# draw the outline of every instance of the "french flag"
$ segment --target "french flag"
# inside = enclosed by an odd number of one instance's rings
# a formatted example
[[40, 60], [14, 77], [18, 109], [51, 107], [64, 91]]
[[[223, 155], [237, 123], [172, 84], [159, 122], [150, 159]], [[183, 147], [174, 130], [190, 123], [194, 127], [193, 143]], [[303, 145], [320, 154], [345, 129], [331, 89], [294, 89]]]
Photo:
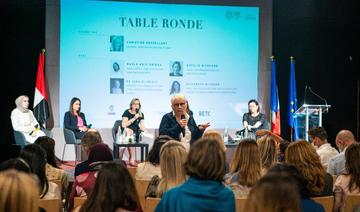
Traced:
[[45, 54], [45, 50], [43, 49], [39, 57], [37, 72], [36, 82], [34, 98], [34, 102], [33, 106], [34, 110], [34, 115], [37, 120], [41, 126], [42, 128], [46, 128], [45, 123], [49, 116], [48, 97], [46, 90], [46, 86], [45, 79], [44, 70]]
[[271, 120], [271, 131], [279, 135], [281, 135], [281, 131], [280, 114], [280, 109], [278, 93], [277, 85], [276, 80], [276, 69], [275, 60], [273, 56], [271, 58], [271, 87], [270, 100]]

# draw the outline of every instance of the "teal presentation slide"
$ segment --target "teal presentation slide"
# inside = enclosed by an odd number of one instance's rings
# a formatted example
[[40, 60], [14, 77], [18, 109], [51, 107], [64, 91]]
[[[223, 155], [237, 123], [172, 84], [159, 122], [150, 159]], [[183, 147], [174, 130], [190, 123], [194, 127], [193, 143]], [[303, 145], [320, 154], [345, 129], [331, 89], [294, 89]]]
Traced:
[[163, 115], [171, 111], [171, 96], [178, 93], [184, 94], [187, 98], [197, 124], [210, 122], [212, 128], [242, 128], [242, 115], [247, 112], [247, 102], [251, 99], [257, 99], [258, 87], [259, 33], [259, 7], [201, 5], [146, 3], [107, 1], [61, 0], [60, 31], [60, 120], [62, 125], [64, 113], [69, 110], [70, 101], [74, 96], [82, 100], [81, 111], [85, 113], [87, 121], [95, 128], [111, 128], [116, 120], [121, 119], [124, 111], [128, 109], [131, 99], [139, 98], [141, 102], [141, 109], [145, 116], [145, 128], [158, 128]]

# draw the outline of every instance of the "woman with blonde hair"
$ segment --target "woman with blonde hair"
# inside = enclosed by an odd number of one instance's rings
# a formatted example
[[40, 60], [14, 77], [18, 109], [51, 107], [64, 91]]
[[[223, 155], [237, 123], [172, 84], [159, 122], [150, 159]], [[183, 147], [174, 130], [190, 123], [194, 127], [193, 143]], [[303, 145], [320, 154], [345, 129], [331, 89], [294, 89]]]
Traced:
[[171, 97], [171, 103], [172, 111], [165, 114], [162, 118], [159, 128], [159, 135], [167, 135], [173, 138], [173, 139], [181, 141], [184, 145], [188, 149], [192, 143], [193, 143], [202, 136], [206, 128], [210, 126], [210, 123], [206, 123], [197, 125], [195, 121], [193, 116], [193, 112], [189, 108], [189, 102], [183, 94], [177, 94]]
[[154, 186], [153, 188], [149, 187], [147, 193], [146, 191], [146, 196], [153, 197], [162, 197], [163, 193], [168, 190], [186, 181], [186, 175], [184, 167], [185, 160], [186, 162], [187, 153], [184, 146], [179, 142], [174, 140], [170, 140], [165, 143], [162, 147], [160, 151], [160, 163], [161, 175], [162, 175], [161, 179], [156, 175], [152, 178], [149, 184]]
[[285, 155], [285, 161], [288, 163], [293, 165], [297, 167], [304, 177], [308, 182], [308, 188], [311, 197], [318, 196], [332, 196], [332, 177], [330, 174], [326, 173], [320, 161], [320, 158], [315, 149], [311, 144], [304, 140], [298, 140], [298, 141], [291, 143], [286, 150]]
[[218, 131], [212, 130], [209, 130], [205, 131], [202, 137], [204, 139], [213, 139], [219, 142], [220, 145], [223, 150], [226, 151], [226, 145], [225, 147], [223, 139], [221, 135]]
[[235, 211], [235, 198], [233, 192], [223, 184], [223, 180], [225, 173], [225, 153], [222, 149], [218, 141], [214, 139], [206, 139], [202, 138], [195, 142], [191, 148], [185, 164], [184, 166], [189, 178], [186, 182], [164, 193], [163, 197], [155, 210], [156, 212], [165, 211], [230, 211]]
[[39, 212], [39, 198], [38, 187], [34, 179], [29, 175], [23, 172], [19, 172], [14, 170], [9, 170], [1, 172], [0, 173], [0, 211], [13, 212], [21, 212], [25, 211], [30, 212]]
[[[130, 103], [130, 105], [128, 109], [126, 109], [122, 115], [122, 127], [124, 130], [127, 136], [134, 136], [135, 141], [138, 142], [140, 134], [145, 131], [144, 118], [144, 113], [142, 113], [141, 108], [141, 104], [140, 99], [136, 98], [133, 98]], [[135, 161], [135, 147], [128, 147], [129, 157], [129, 165], [132, 166], [137, 167], [137, 163]], [[121, 148], [120, 151], [120, 159], [122, 159], [125, 149], [126, 148]]]
[[177, 141], [169, 141], [161, 147], [160, 156], [160, 165], [162, 176], [157, 189], [157, 197], [161, 197], [164, 192], [186, 181], [186, 175], [184, 167], [185, 160], [186, 162], [187, 153], [183, 145], [182, 145]]
[[243, 139], [239, 144], [236, 150], [232, 163], [230, 171], [228, 178], [225, 182], [229, 185], [237, 197], [246, 197], [249, 193], [251, 189], [260, 178], [261, 176], [261, 170], [260, 155], [259, 151], [258, 146], [255, 140], [251, 139]]
[[338, 176], [334, 185], [333, 190], [335, 194], [334, 211], [344, 211], [346, 197], [350, 194], [355, 195], [360, 195], [360, 143], [354, 143], [347, 148], [345, 152], [345, 166], [348, 174], [343, 174]]
[[264, 175], [270, 167], [278, 162], [278, 156], [280, 144], [275, 136], [271, 134], [267, 134], [258, 139], [257, 142], [260, 153], [261, 164], [262, 166], [261, 174]]

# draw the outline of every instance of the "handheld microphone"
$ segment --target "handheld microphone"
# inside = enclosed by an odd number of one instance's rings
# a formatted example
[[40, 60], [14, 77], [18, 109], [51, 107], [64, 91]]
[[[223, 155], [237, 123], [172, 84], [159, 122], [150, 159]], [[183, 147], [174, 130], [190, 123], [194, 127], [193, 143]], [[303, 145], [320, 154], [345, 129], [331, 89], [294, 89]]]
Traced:
[[[182, 133], [184, 137], [185, 135], [185, 128], [186, 127], [182, 128]], [[181, 119], [185, 119], [185, 115], [183, 113], [181, 116]]]
[[[309, 91], [319, 98], [325, 102], [325, 105], [328, 105], [327, 101], [319, 95], [313, 91], [312, 90], [310, 86], [309, 87]], [[328, 112], [328, 108], [326, 108], [326, 112]]]
[[37, 124], [34, 126], [35, 130], [31, 131], [29, 134], [30, 136], [35, 132], [39, 125]]
[[136, 113], [139, 113], [139, 108], [137, 108], [135, 109]]

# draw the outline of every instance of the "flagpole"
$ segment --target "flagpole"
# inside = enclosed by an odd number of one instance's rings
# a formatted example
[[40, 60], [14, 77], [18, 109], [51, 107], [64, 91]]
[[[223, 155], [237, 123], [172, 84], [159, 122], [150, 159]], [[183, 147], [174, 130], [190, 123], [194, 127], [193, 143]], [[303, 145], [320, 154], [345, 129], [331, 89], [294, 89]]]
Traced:
[[[294, 139], [293, 132], [293, 128], [291, 128], [291, 141], [295, 140]], [[291, 62], [295, 59], [294, 58], [293, 56], [290, 56], [290, 60]]]

